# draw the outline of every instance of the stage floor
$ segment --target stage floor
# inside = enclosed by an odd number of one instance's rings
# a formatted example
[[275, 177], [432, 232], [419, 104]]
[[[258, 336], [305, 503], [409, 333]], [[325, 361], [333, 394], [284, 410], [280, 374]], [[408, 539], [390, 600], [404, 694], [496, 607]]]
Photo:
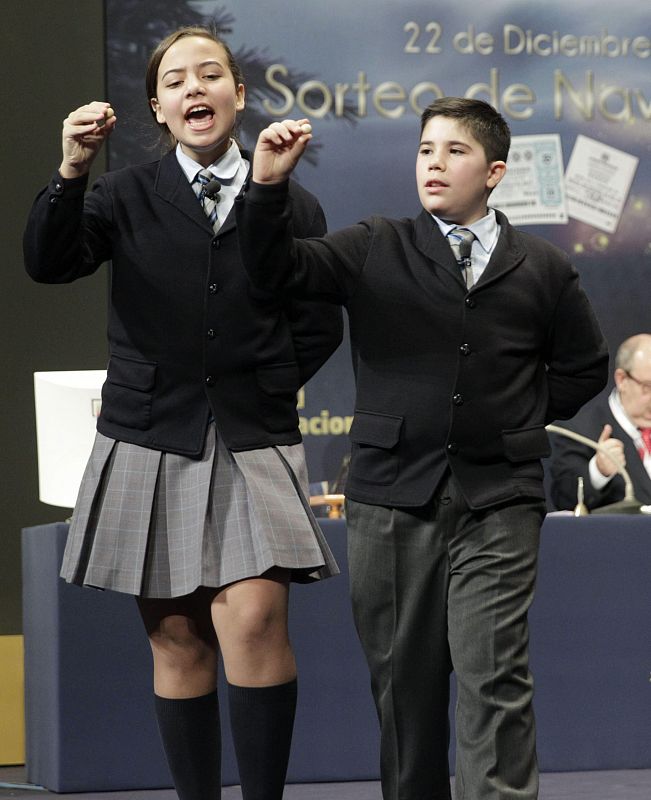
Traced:
[[[648, 800], [651, 796], [651, 770], [627, 770], [562, 773], [546, 773], [541, 776], [541, 788], [539, 800]], [[58, 794], [26, 784], [24, 767], [0, 767], [0, 800], [47, 797], [76, 800], [176, 800], [176, 793], [170, 790], [133, 791], [121, 792]], [[309, 784], [291, 784], [286, 787], [283, 800], [381, 800], [380, 784], [375, 782], [360, 782]], [[225, 787], [222, 793], [222, 800], [241, 800], [240, 787]]]

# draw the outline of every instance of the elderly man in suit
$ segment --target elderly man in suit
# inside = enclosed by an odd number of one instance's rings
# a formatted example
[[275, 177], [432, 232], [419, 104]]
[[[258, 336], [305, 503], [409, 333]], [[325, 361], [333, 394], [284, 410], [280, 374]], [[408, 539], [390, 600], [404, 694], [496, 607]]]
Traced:
[[566, 427], [571, 430], [598, 441], [603, 447], [603, 451], [595, 453], [589, 446], [554, 435], [551, 468], [551, 498], [558, 509], [568, 509], [576, 506], [578, 478], [583, 478], [584, 502], [590, 510], [621, 500], [624, 496], [624, 480], [618, 472], [618, 465], [624, 465], [630, 476], [637, 499], [644, 503], [651, 503], [651, 334], [638, 334], [625, 340], [618, 349], [614, 374], [615, 385], [608, 397], [600, 397], [585, 406]]

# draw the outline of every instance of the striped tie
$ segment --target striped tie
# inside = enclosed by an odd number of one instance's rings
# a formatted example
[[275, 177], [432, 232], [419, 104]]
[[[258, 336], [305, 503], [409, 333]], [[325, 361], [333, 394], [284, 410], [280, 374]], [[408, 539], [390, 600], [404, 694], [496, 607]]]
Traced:
[[472, 272], [471, 255], [472, 244], [476, 237], [472, 231], [466, 228], [456, 228], [447, 233], [448, 241], [460, 268], [467, 288], [471, 287], [474, 281]]
[[217, 200], [207, 196], [205, 192], [205, 188], [208, 183], [216, 178], [213, 173], [206, 169], [202, 169], [197, 175], [193, 183], [193, 187], [202, 205], [204, 211], [210, 223], [214, 230], [216, 229], [217, 213]]

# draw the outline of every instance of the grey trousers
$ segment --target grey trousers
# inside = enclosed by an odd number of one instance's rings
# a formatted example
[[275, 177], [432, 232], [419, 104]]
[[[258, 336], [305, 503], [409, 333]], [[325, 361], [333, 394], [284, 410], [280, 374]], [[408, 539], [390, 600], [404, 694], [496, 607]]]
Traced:
[[528, 666], [528, 608], [533, 601], [540, 530], [546, 508], [542, 501], [530, 498], [482, 511], [471, 511], [453, 478], [449, 477], [437, 492], [434, 502], [424, 509], [396, 509], [347, 501], [348, 547], [352, 602], [355, 622], [371, 673], [372, 690], [381, 726], [381, 780], [384, 800], [450, 800], [448, 757], [449, 733], [448, 712], [450, 671], [454, 669], [457, 681], [455, 794], [458, 800], [533, 800], [539, 795], [532, 702], [533, 682]]

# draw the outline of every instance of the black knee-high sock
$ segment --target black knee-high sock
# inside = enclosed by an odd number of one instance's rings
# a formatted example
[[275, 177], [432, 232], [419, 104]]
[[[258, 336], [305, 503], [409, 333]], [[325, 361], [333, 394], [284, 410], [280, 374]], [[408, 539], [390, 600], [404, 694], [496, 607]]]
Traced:
[[229, 705], [232, 734], [241, 782], [243, 800], [281, 800], [283, 792], [289, 758], [297, 696], [297, 681], [293, 680], [284, 684], [266, 687], [242, 687], [229, 684]]
[[188, 699], [167, 699], [155, 695], [155, 708], [162, 742], [179, 800], [221, 800], [221, 737], [217, 690], [207, 695]]

